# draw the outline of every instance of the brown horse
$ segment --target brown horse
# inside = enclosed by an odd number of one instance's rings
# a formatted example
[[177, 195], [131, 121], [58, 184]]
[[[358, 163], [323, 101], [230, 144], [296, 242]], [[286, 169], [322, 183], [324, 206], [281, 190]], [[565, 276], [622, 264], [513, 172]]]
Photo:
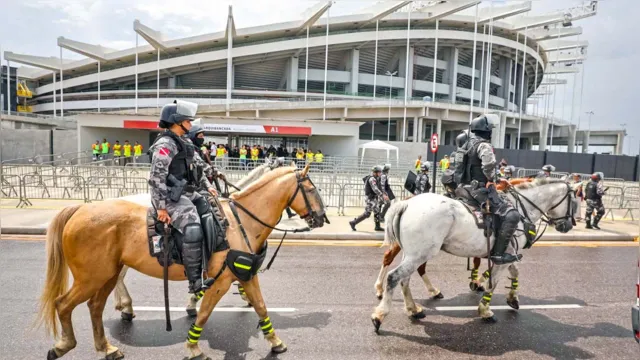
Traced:
[[[52, 221], [47, 232], [47, 276], [40, 303], [39, 320], [54, 337], [58, 338], [57, 314], [61, 327], [61, 336], [47, 355], [47, 359], [59, 358], [74, 348], [76, 344], [71, 318], [73, 308], [88, 300], [96, 350], [105, 354], [107, 360], [120, 359], [124, 357], [121, 351], [106, 340], [102, 318], [105, 303], [116, 283], [121, 269], [125, 265], [151, 277], [162, 278], [163, 270], [156, 258], [149, 255], [146, 207], [122, 200], [110, 200], [99, 203], [69, 206], [60, 211]], [[222, 204], [229, 226], [226, 236], [231, 249], [258, 253], [286, 207], [290, 207], [313, 228], [324, 226], [325, 209], [318, 191], [309, 178], [308, 165], [302, 170], [287, 166], [270, 172], [243, 190], [232, 195], [230, 199]], [[198, 345], [198, 340], [203, 328], [215, 306], [237, 278], [225, 263], [229, 250], [213, 253], [208, 262], [207, 274], [219, 274], [211, 289], [206, 291], [195, 323], [188, 332], [186, 344], [190, 359], [206, 359]], [[253, 276], [250, 280], [241, 282], [259, 318], [259, 322], [266, 339], [270, 344], [272, 352], [279, 353], [286, 351], [286, 347], [276, 334], [267, 313], [257, 276]], [[173, 281], [185, 281], [184, 266], [176, 264], [169, 266], [169, 279]], [[73, 276], [73, 285], [68, 290], [68, 273], [69, 269]], [[236, 221], [232, 206], [237, 208], [236, 213], [240, 221]]]

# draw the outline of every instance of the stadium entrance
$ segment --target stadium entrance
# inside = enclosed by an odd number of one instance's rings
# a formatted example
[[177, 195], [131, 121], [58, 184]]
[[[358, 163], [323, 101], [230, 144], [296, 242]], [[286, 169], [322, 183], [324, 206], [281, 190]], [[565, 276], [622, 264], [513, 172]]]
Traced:
[[205, 130], [205, 136], [206, 142], [210, 141], [219, 144], [227, 145], [231, 148], [240, 147], [244, 145], [251, 147], [258, 145], [266, 149], [270, 147], [277, 148], [281, 146], [286, 149], [290, 154], [293, 149], [303, 148], [307, 150], [309, 137], [311, 134], [311, 127], [283, 126], [259, 125], [215, 124], [205, 123], [203, 126]]

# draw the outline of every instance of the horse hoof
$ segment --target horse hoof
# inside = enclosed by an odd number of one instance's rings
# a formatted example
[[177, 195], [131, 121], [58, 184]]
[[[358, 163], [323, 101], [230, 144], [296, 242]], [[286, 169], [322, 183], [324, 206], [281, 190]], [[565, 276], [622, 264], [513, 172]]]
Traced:
[[116, 351], [112, 353], [107, 355], [105, 358], [105, 360], [119, 360], [124, 359], [124, 355], [120, 350], [116, 350]]
[[419, 312], [411, 315], [411, 317], [412, 319], [417, 320], [422, 319], [426, 317], [426, 314], [424, 310], [422, 310]]
[[478, 292], [485, 292], [485, 288], [482, 286], [478, 286], [476, 290]]
[[189, 317], [196, 317], [197, 315], [197, 310], [195, 309], [186, 309], [186, 311]]
[[58, 359], [58, 355], [56, 353], [54, 349], [50, 349], [47, 354], [47, 360], [53, 360]]
[[280, 344], [271, 348], [271, 352], [275, 354], [279, 354], [283, 353], [287, 351], [287, 348], [285, 344], [283, 343]]
[[519, 308], [519, 301], [516, 299], [508, 299], [507, 302], [508, 305], [512, 308], [516, 310], [520, 309]]
[[372, 318], [372, 322], [374, 326], [376, 335], [377, 334], [379, 334], [379, 330], [381, 325], [381, 321], [380, 320], [376, 318]]
[[479, 286], [478, 284], [474, 282], [470, 282], [469, 285], [471, 291], [478, 291]]
[[123, 312], [122, 311], [121, 316], [122, 321], [127, 322], [132, 322], [132, 321], [135, 316], [136, 315], [132, 314]]
[[439, 299], [443, 299], [444, 297], [442, 293], [440, 291], [438, 294], [433, 296], [432, 299], [439, 300]]
[[498, 322], [494, 314], [493, 316], [485, 318], [482, 318], [483, 323], [492, 324]]
[[189, 360], [213, 360], [209, 357], [205, 357], [205, 355], [203, 354], [201, 354], [195, 357], [189, 358]]

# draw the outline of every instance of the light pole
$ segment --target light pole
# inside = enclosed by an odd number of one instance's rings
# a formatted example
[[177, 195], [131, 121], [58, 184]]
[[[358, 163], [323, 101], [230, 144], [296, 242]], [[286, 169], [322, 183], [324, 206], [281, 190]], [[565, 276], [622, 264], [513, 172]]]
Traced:
[[[622, 141], [624, 141], [627, 136], [626, 129], [626, 123], [621, 123], [620, 125], [622, 128], [624, 133]], [[623, 144], [622, 153], [621, 155], [624, 155], [624, 142]], [[629, 153], [631, 149], [629, 146]]]
[[386, 75], [390, 76], [389, 77], [389, 101], [388, 120], [388, 126], [387, 141], [390, 141], [390, 123], [391, 107], [392, 87], [392, 77], [397, 74], [398, 71], [394, 71], [392, 74], [390, 71], [386, 71]]
[[585, 114], [589, 115], [588, 120], [588, 131], [590, 131], [591, 117], [591, 116], [595, 114], [594, 113], [593, 111], [589, 111], [585, 113]]

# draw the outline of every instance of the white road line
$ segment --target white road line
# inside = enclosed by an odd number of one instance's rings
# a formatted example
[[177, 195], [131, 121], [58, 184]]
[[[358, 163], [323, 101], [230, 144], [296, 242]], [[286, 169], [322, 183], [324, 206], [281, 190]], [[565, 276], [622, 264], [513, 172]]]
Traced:
[[[584, 306], [577, 304], [557, 304], [555, 305], [520, 305], [520, 310], [552, 309], [578, 309]], [[438, 311], [469, 311], [476, 310], [479, 308], [476, 306], [442, 306], [434, 308]], [[513, 308], [506, 305], [501, 305], [497, 306], [491, 306], [491, 310], [508, 310]]]
[[[214, 312], [256, 312], [252, 307], [218, 307], [214, 308]], [[164, 307], [146, 306], [135, 306], [133, 311], [144, 311], [153, 312], [155, 311], [162, 312], [166, 311]], [[294, 312], [298, 310], [294, 308], [266, 308], [270, 312]], [[185, 312], [187, 308], [183, 307], [171, 307], [168, 309], [172, 312]]]

